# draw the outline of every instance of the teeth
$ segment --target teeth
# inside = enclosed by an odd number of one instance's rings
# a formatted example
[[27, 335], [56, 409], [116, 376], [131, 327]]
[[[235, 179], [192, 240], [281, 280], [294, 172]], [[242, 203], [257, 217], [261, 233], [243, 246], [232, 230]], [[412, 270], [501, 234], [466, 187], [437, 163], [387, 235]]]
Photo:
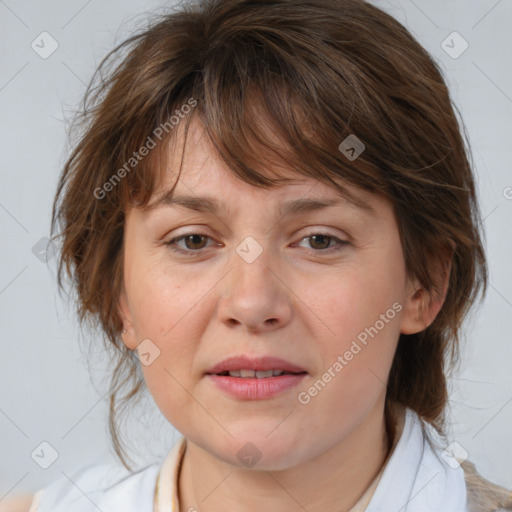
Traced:
[[229, 371], [229, 376], [233, 377], [250, 378], [267, 378], [275, 376], [279, 376], [286, 372], [282, 370], [272, 370], [260, 371], [262, 370], [257, 371], [249, 369], [243, 369], [239, 370], [235, 370]]
[[256, 371], [256, 377], [259, 378], [265, 378], [272, 377], [273, 375], [273, 370], [269, 370], [265, 371]]

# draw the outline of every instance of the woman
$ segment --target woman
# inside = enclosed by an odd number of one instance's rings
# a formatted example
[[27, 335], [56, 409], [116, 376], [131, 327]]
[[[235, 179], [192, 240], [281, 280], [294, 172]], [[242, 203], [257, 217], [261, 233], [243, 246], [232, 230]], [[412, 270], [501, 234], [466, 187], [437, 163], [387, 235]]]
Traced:
[[[485, 286], [487, 274], [473, 174], [446, 85], [434, 61], [403, 26], [382, 11], [363, 1], [212, 0], [184, 6], [117, 48], [111, 57], [128, 50], [121, 63], [88, 94], [84, 112], [85, 132], [65, 166], [55, 200], [52, 232], [60, 223], [62, 243], [60, 275], [66, 267], [76, 286], [81, 320], [96, 318], [116, 352], [117, 364], [112, 374], [110, 424], [116, 452], [128, 471], [102, 466], [87, 467], [70, 480], [63, 478], [37, 493], [30, 511], [138, 510], [211, 511], [230, 510], [437, 511], [496, 510], [511, 507], [509, 492], [484, 481], [464, 458], [453, 457], [443, 437], [447, 399], [446, 372], [456, 360], [460, 323]], [[133, 473], [126, 461], [116, 425], [118, 412], [146, 386], [166, 419], [184, 436], [162, 462]]]

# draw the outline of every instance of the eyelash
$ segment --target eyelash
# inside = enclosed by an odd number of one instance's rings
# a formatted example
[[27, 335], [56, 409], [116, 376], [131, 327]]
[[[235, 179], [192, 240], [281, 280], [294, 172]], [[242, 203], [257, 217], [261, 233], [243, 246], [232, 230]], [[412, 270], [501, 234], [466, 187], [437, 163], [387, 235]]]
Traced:
[[[310, 249], [315, 253], [330, 253], [342, 250], [344, 246], [349, 245], [349, 241], [342, 240], [328, 233], [320, 232], [313, 232], [301, 238], [301, 242], [306, 239], [311, 238], [316, 235], [322, 236], [338, 242], [337, 246], [330, 247], [326, 249]], [[186, 238], [194, 235], [198, 235], [210, 239], [212, 238], [207, 235], [199, 232], [192, 232], [190, 233], [184, 234], [174, 238], [165, 243], [165, 245], [175, 252], [191, 256], [201, 251], [202, 249], [195, 250], [187, 249], [183, 249], [173, 245]]]

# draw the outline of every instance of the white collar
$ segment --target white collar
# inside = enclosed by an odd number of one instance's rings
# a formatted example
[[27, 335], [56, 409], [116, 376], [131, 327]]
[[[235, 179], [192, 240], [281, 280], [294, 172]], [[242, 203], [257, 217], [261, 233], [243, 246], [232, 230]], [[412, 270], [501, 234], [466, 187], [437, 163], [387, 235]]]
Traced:
[[[364, 496], [352, 510], [358, 510], [362, 501], [367, 501], [368, 495], [375, 489], [365, 512], [467, 512], [466, 489], [463, 470], [460, 466], [454, 469], [433, 450], [424, 435], [421, 422], [417, 414], [410, 409], [406, 409], [405, 421], [400, 438], [383, 470], [376, 478]], [[154, 507], [155, 512], [178, 512], [178, 477], [186, 447], [186, 437], [181, 437], [166, 457], [161, 466], [156, 485]], [[434, 442], [440, 440], [432, 429], [430, 435]]]
[[[446, 459], [453, 459], [448, 453], [444, 455], [442, 460], [438, 452], [439, 447], [435, 451], [430, 445], [422, 429], [422, 422], [414, 411], [407, 409], [403, 431], [397, 445], [386, 466], [376, 490], [365, 512], [467, 512], [466, 488], [463, 469], [455, 464], [449, 465]], [[428, 430], [433, 443], [440, 445], [440, 439], [432, 428], [424, 427]], [[451, 466], [457, 466], [454, 470]]]

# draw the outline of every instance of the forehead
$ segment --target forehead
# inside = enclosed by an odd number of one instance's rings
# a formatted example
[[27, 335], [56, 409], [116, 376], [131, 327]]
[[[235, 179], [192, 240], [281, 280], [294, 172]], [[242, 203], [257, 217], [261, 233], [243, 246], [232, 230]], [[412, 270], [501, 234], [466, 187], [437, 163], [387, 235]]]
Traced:
[[147, 209], [152, 210], [163, 206], [184, 207], [200, 211], [219, 212], [243, 199], [277, 203], [282, 214], [312, 210], [330, 206], [343, 205], [356, 208], [371, 213], [376, 196], [340, 180], [337, 187], [310, 176], [306, 176], [292, 169], [275, 164], [258, 170], [266, 175], [284, 181], [269, 188], [259, 187], [242, 180], [231, 171], [225, 161], [220, 157], [209, 139], [203, 125], [194, 117], [190, 123], [185, 145], [185, 131], [180, 125], [175, 135], [168, 143], [166, 160], [159, 185], [153, 193]]
[[[181, 183], [178, 182], [178, 187], [182, 185], [184, 176], [188, 185], [199, 189], [203, 187], [207, 188], [217, 183], [220, 178], [220, 174], [227, 174], [218, 171], [224, 170], [231, 174], [227, 165], [213, 145], [204, 126], [197, 115], [192, 115], [189, 123], [183, 123], [179, 124], [174, 135], [167, 143], [164, 166], [164, 174], [159, 192], [170, 187], [180, 178]], [[260, 160], [257, 162], [259, 172], [270, 177], [281, 177], [285, 176], [287, 180], [292, 180], [298, 184], [316, 180], [305, 180], [307, 177], [275, 162], [271, 165], [264, 164], [264, 158], [268, 152], [263, 150], [259, 153], [255, 151]], [[279, 145], [284, 147], [284, 143], [279, 144], [279, 136], [275, 133], [275, 142]], [[257, 129], [267, 132], [268, 128], [263, 125]]]

